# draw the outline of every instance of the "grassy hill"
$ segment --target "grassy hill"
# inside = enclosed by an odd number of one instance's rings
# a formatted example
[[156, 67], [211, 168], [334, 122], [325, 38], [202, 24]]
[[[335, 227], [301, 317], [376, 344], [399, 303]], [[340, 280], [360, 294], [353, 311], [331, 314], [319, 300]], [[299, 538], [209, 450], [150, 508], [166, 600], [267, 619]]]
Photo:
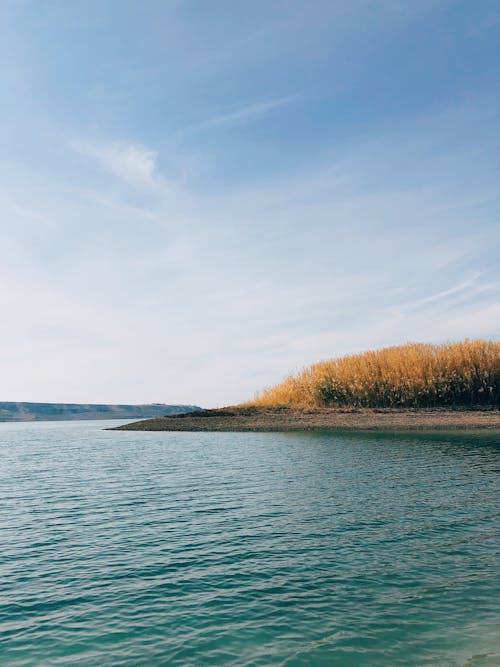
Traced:
[[491, 406], [500, 407], [500, 342], [480, 340], [466, 340], [461, 342], [436, 345], [417, 343], [385, 348], [317, 363], [287, 378], [276, 386], [263, 390], [247, 405], [262, 406], [287, 406], [299, 408], [336, 407], [458, 407]]

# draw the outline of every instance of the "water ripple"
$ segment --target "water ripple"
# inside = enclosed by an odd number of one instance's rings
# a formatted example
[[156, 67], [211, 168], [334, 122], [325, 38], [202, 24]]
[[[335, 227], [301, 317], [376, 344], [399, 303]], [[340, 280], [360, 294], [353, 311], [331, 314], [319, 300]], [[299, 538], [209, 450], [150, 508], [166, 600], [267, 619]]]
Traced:
[[2, 543], [0, 566], [0, 664], [6, 667], [77, 666], [82, 667], [180, 665], [282, 666], [319, 665], [345, 667], [489, 667], [500, 664], [498, 469], [500, 457], [499, 435], [241, 434], [107, 432], [101, 423], [84, 423], [0, 424], [0, 524]]

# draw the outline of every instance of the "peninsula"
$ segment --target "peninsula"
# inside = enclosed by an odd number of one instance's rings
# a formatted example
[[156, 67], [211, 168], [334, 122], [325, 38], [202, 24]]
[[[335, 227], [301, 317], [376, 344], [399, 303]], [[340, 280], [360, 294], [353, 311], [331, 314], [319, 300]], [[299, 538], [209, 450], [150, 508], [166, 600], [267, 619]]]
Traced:
[[254, 400], [244, 404], [221, 409], [195, 411], [187, 414], [155, 418], [118, 427], [119, 430], [216, 431], [290, 431], [313, 430], [407, 430], [500, 429], [500, 343], [480, 340], [437, 345], [411, 344], [387, 348], [318, 363], [257, 394]]
[[448, 410], [436, 408], [418, 409], [368, 408], [324, 408], [299, 410], [287, 407], [246, 407], [236, 406], [230, 408], [206, 410], [139, 421], [117, 427], [112, 430], [143, 431], [186, 431], [253, 432], [302, 431], [364, 430], [392, 431], [477, 429], [500, 430], [500, 410], [490, 409], [469, 410], [465, 409]]

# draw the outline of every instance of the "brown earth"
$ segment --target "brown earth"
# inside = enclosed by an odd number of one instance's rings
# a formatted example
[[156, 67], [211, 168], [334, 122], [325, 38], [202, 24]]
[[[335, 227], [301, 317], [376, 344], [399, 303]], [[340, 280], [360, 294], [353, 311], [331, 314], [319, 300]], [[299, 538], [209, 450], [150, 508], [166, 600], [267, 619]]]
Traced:
[[284, 407], [240, 407], [236, 406], [221, 409], [205, 410], [172, 416], [168, 416], [140, 421], [117, 427], [112, 430], [163, 431], [261, 431], [370, 430], [390, 431], [479, 429], [500, 430], [500, 409], [455, 409], [433, 408], [398, 409], [388, 408], [343, 408], [299, 409]]

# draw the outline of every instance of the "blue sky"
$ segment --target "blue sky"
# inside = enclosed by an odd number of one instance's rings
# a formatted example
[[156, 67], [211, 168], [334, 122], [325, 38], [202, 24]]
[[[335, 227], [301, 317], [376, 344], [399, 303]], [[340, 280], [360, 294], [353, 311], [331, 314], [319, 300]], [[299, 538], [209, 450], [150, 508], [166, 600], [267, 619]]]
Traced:
[[0, 400], [100, 402], [186, 402], [212, 406], [238, 402], [306, 364], [346, 353], [411, 341], [437, 341], [479, 337], [500, 338], [499, 212], [500, 7], [496, 1], [279, 1], [50, 1], [6, 0], [0, 4], [0, 144], [0, 390]]

